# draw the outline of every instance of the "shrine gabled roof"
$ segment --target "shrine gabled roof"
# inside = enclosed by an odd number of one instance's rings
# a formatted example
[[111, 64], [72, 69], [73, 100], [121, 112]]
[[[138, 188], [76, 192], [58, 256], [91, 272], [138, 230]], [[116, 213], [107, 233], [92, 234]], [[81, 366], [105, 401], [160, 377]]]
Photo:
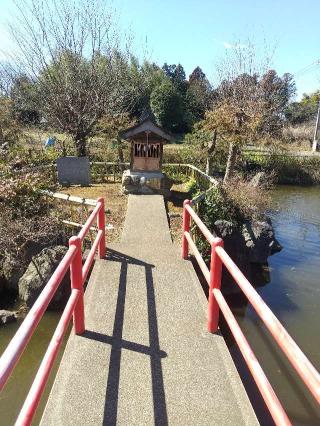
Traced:
[[152, 133], [167, 141], [172, 141], [174, 140], [174, 136], [166, 131], [156, 124], [149, 118], [146, 118], [146, 119], [142, 121], [136, 125], [130, 128], [129, 128], [122, 132], [120, 132], [120, 137], [124, 139], [130, 139], [136, 137], [141, 134]]

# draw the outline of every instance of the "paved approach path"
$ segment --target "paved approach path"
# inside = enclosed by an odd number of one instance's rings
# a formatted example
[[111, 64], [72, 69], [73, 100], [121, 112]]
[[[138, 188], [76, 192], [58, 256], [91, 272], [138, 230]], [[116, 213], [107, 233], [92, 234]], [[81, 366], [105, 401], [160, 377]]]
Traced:
[[162, 196], [137, 196], [129, 195], [128, 209], [121, 242], [108, 248], [107, 260], [97, 260], [85, 294], [86, 318], [86, 332], [82, 337], [71, 334], [41, 422], [42, 426], [79, 425], [234, 425], [254, 425], [258, 423], [223, 339], [219, 334], [211, 335], [206, 330], [206, 299], [190, 262], [181, 260], [176, 247], [172, 244]]

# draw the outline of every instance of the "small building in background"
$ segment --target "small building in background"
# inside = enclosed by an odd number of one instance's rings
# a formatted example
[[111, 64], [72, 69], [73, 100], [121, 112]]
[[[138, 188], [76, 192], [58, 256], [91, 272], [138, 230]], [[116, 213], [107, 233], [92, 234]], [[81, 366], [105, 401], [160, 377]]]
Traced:
[[173, 136], [157, 125], [152, 116], [149, 115], [138, 124], [120, 133], [121, 138], [127, 140], [130, 144], [130, 170], [126, 170], [123, 174], [122, 180], [123, 190], [126, 193], [140, 193], [147, 194], [158, 193], [168, 197], [170, 194], [170, 190], [172, 183], [162, 171], [163, 149], [163, 145], [174, 140]]

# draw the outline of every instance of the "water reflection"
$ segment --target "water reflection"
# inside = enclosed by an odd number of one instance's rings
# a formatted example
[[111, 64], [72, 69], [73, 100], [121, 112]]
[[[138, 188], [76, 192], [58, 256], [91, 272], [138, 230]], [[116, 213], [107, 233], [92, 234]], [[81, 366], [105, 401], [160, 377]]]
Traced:
[[[273, 203], [270, 213], [276, 232], [276, 237], [283, 246], [283, 250], [269, 258], [269, 267], [264, 270], [254, 274], [256, 289], [319, 371], [320, 367], [320, 336], [318, 331], [320, 316], [319, 306], [320, 302], [320, 187], [310, 187], [306, 188], [285, 186], [280, 186], [272, 193]], [[232, 296], [229, 300], [241, 327], [289, 416], [295, 425], [320, 425], [320, 410], [299, 378], [275, 344], [269, 334], [252, 308], [243, 297]], [[249, 377], [244, 380], [251, 389], [250, 393], [259, 409], [260, 420], [262, 424], [270, 424], [271, 419], [264, 415], [264, 405], [257, 396], [257, 392]], [[228, 343], [241, 371], [248, 375], [246, 368], [243, 364], [232, 339], [228, 336]]]

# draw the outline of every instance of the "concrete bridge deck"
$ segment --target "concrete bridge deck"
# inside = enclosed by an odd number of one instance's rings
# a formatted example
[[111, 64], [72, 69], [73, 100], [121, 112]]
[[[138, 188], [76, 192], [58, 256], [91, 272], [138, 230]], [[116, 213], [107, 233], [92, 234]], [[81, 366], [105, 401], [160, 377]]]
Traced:
[[107, 260], [98, 260], [95, 265], [85, 295], [86, 317], [86, 333], [81, 336], [70, 335], [41, 423], [45, 426], [78, 425], [235, 425], [254, 425], [258, 423], [222, 336], [209, 334], [206, 330], [206, 300], [196, 275], [190, 262], [181, 260], [176, 249], [172, 244], [162, 196], [135, 196], [129, 195], [127, 214], [121, 242], [108, 248]]

